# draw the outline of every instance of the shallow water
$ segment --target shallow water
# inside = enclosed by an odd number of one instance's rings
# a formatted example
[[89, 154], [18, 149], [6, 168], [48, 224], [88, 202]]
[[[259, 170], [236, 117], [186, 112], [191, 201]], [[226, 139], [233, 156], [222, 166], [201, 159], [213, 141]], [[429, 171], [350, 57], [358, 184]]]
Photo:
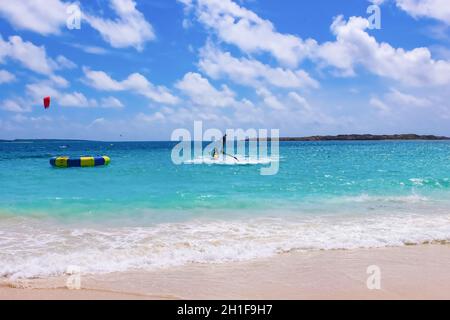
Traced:
[[[291, 250], [332, 249], [393, 246], [431, 241], [450, 241], [450, 142], [387, 141], [383, 142], [280, 142], [279, 174], [272, 176], [260, 176], [260, 168], [269, 165], [267, 159], [253, 159], [239, 155], [248, 162], [244, 165], [227, 161], [224, 166], [197, 159], [178, 166], [173, 164], [170, 157], [174, 142], [137, 142], [119, 143], [66, 141], [60, 142], [0, 143], [0, 276], [29, 277], [62, 274], [70, 264], [79, 266], [86, 272], [104, 272], [172, 266], [195, 262], [212, 263], [253, 259]], [[112, 161], [108, 167], [56, 169], [49, 165], [49, 157], [59, 155], [109, 155]]]

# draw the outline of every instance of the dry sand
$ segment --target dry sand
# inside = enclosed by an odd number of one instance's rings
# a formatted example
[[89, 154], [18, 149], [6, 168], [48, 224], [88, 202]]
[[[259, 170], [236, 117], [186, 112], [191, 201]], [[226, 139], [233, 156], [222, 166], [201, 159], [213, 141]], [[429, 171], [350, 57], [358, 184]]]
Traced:
[[[65, 287], [67, 277], [13, 281], [4, 279], [0, 283], [0, 299], [450, 299], [450, 245], [422, 245], [393, 248], [299, 252], [285, 253], [269, 259], [255, 261], [212, 265], [193, 264], [181, 267], [161, 270], [114, 273], [99, 275], [81, 275], [81, 290], [70, 290]], [[379, 266], [381, 273], [381, 290], [369, 290], [366, 283], [368, 278], [367, 269], [371, 265]]]

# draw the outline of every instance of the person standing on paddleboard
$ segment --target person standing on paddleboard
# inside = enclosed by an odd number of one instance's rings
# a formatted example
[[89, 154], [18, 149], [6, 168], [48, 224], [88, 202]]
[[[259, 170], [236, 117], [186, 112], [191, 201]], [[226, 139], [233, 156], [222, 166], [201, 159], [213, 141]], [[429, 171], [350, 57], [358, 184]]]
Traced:
[[[234, 156], [230, 155], [226, 153], [226, 137], [227, 135], [225, 134], [222, 139], [222, 148], [221, 152], [223, 156], [224, 160], [227, 156], [231, 157], [237, 161], [240, 161]], [[217, 149], [218, 148], [214, 148], [214, 149], [211, 155], [212, 155], [213, 160], [218, 160], [219, 158], [219, 153]]]

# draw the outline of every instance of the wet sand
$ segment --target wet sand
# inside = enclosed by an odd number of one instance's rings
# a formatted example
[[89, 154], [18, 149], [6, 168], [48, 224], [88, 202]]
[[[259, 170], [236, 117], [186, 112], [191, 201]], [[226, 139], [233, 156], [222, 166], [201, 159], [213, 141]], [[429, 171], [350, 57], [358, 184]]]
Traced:
[[[81, 275], [81, 290], [69, 290], [66, 286], [67, 277], [13, 281], [6, 279], [0, 280], [0, 299], [450, 299], [450, 245], [422, 245], [391, 248], [284, 253], [268, 259], [246, 262], [219, 264], [195, 264], [174, 268], [161, 270], [112, 273], [100, 275]], [[381, 290], [369, 290], [367, 286], [367, 267], [377, 265], [381, 273]]]

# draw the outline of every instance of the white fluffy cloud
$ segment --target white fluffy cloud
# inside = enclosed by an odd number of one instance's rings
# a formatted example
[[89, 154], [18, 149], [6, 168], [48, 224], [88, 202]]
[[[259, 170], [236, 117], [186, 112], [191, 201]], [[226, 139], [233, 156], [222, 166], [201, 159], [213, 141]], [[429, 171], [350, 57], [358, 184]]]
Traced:
[[65, 57], [61, 55], [59, 55], [55, 60], [56, 64], [55, 68], [58, 69], [73, 69], [77, 67], [77, 65], [72, 61]]
[[288, 95], [289, 98], [294, 102], [296, 106], [303, 108], [305, 110], [311, 111], [313, 110], [308, 101], [302, 96], [295, 92], [290, 92]]
[[392, 88], [388, 94], [386, 95], [386, 99], [393, 104], [412, 107], [427, 107], [432, 106], [432, 102], [429, 99], [421, 97], [416, 96], [412, 94], [408, 94], [400, 91], [396, 89]]
[[432, 99], [429, 98], [426, 91], [417, 93], [409, 93], [403, 92], [395, 88], [392, 88], [380, 97], [374, 96], [370, 99], [369, 104], [376, 109], [383, 115], [390, 115], [394, 112], [401, 112], [402, 113], [420, 109], [425, 110], [433, 111], [433, 109], [446, 108], [446, 102], [441, 101], [440, 97], [436, 97]]
[[322, 112], [318, 109], [311, 106], [307, 99], [296, 92], [292, 91], [286, 94], [278, 95], [263, 87], [262, 87], [257, 90], [257, 94], [261, 97], [262, 100], [260, 104], [261, 106], [270, 108], [268, 111], [266, 108], [260, 109], [266, 112], [271, 111], [279, 117], [295, 118], [303, 122], [312, 122], [316, 121], [321, 122], [330, 122], [330, 119]]
[[[95, 99], [86, 97], [83, 93], [77, 91], [71, 92], [66, 92], [61, 89], [67, 86], [60, 79], [50, 78], [52, 79], [26, 85], [27, 99], [25, 104], [25, 100], [11, 100], [8, 105], [10, 111], [21, 112], [16, 105], [22, 107], [25, 105], [33, 105], [40, 106], [42, 103], [42, 98], [45, 96], [50, 96], [52, 100], [52, 105], [77, 108], [94, 108], [98, 107], [103, 108], [114, 108], [119, 109], [124, 107], [121, 101], [116, 98], [111, 96], [102, 98], [100, 102]], [[28, 111], [31, 109], [23, 109]]]
[[317, 81], [310, 77], [308, 73], [302, 70], [292, 70], [279, 67], [274, 68], [253, 59], [233, 57], [229, 52], [222, 52], [211, 44], [209, 44], [200, 51], [200, 57], [199, 66], [201, 70], [214, 79], [224, 78], [228, 78], [237, 83], [257, 87], [261, 86], [261, 84], [268, 84], [276, 87], [285, 88], [297, 88], [310, 87], [317, 88], [319, 85]]
[[370, 0], [368, 1], [376, 5], [380, 5], [384, 3], [386, 0]]
[[340, 120], [331, 117], [320, 108], [316, 106], [312, 106], [305, 97], [301, 96], [296, 92], [289, 92], [287, 96], [286, 103], [289, 107], [289, 113], [293, 114], [293, 119], [297, 119], [301, 123], [310, 124], [320, 126], [335, 126]]
[[[237, 46], [243, 51], [247, 53], [251, 53], [268, 52], [280, 62], [286, 65], [295, 66], [300, 62], [302, 58], [308, 55], [311, 47], [315, 42], [311, 40], [304, 41], [294, 35], [278, 33], [270, 21], [261, 18], [253, 12], [241, 6], [230, 0], [197, 0], [195, 3], [195, 12], [199, 21], [210, 29], [214, 31], [221, 40]], [[191, 9], [194, 5], [194, 1], [181, 1]]]
[[[246, 53], [268, 52], [280, 62], [293, 67], [306, 58], [315, 62], [320, 66], [330, 66], [338, 70], [341, 75], [348, 76], [356, 75], [356, 67], [361, 67], [378, 76], [388, 78], [411, 86], [438, 86], [450, 84], [450, 62], [446, 60], [434, 60], [428, 48], [417, 48], [410, 50], [394, 47], [387, 43], [379, 42], [367, 32], [369, 25], [368, 20], [360, 17], [352, 17], [346, 22], [342, 16], [336, 17], [330, 29], [336, 37], [336, 41], [331, 41], [320, 44], [311, 39], [305, 40], [290, 34], [282, 34], [276, 31], [271, 22], [261, 18], [253, 12], [240, 6], [231, 0], [195, 0], [184, 1], [188, 8], [193, 9], [199, 21], [216, 34], [220, 40], [236, 46]], [[255, 74], [259, 74], [259, 78], [269, 78], [274, 82], [286, 85], [295, 81], [295, 71], [288, 72], [284, 69], [269, 70], [262, 63], [247, 58], [237, 59], [226, 53], [209, 52], [200, 62], [200, 67], [210, 76], [217, 77], [221, 74], [234, 79], [241, 77], [243, 82], [255, 83]], [[412, 4], [419, 2], [411, 0], [396, 0], [405, 8], [408, 4], [410, 9], [415, 8]], [[426, 7], [442, 8], [442, 2], [426, 0]], [[230, 71], [219, 66], [225, 61], [231, 64]], [[446, 11], [450, 6], [446, 5], [442, 12]], [[304, 79], [306, 74], [300, 74]]]
[[26, 68], [41, 74], [51, 74], [53, 71], [53, 61], [47, 57], [46, 51], [43, 46], [37, 46], [30, 42], [25, 41], [24, 42], [20, 36], [11, 36], [8, 41], [4, 41], [0, 35], [0, 62], [6, 57], [7, 57], [18, 62]]
[[341, 122], [328, 116], [320, 106], [310, 104], [306, 98], [295, 91], [291, 91], [286, 94], [280, 94], [269, 90], [266, 88], [262, 87], [257, 90], [257, 94], [260, 96], [261, 100], [253, 104], [249, 102], [245, 104], [243, 103], [237, 107], [232, 119], [236, 122], [252, 124], [253, 126], [260, 125], [267, 127], [283, 128], [283, 130], [291, 130], [298, 133], [298, 129], [314, 128], [314, 133], [320, 127], [332, 128]]
[[117, 81], [113, 79], [106, 73], [102, 71], [96, 71], [88, 69], [89, 68], [84, 68], [85, 75], [87, 84], [99, 90], [110, 91], [118, 91], [125, 90], [124, 85]]
[[42, 107], [42, 101], [43, 97], [50, 96], [52, 100], [52, 105], [56, 106], [82, 108], [95, 107], [103, 107], [103, 104], [99, 104], [96, 99], [88, 98], [82, 93], [77, 91], [71, 92], [66, 92], [65, 90], [69, 85], [68, 81], [61, 77], [57, 76], [51, 76], [46, 80], [42, 80], [38, 82], [32, 83], [26, 85], [26, 100], [27, 105]]
[[44, 96], [50, 96], [52, 100], [52, 104], [55, 105], [55, 104], [67, 107], [85, 107], [94, 106], [95, 104], [94, 100], [88, 100], [82, 93], [76, 92], [70, 93], [66, 93], [62, 91], [58, 88], [58, 83], [51, 81], [40, 81], [42, 82], [33, 83], [26, 85], [27, 96], [28, 98], [28, 103], [32, 105], [42, 105], [42, 100]]
[[46, 80], [42, 80], [38, 82], [32, 83], [26, 85], [26, 90], [27, 96], [31, 99], [31, 103], [36, 104], [42, 104], [42, 98], [46, 96], [50, 96], [53, 98], [59, 98], [62, 94], [62, 89], [69, 87], [69, 82], [64, 78], [57, 76], [51, 76]]
[[24, 67], [36, 73], [47, 75], [52, 75], [55, 70], [66, 69], [72, 69], [76, 67], [76, 64], [60, 54], [55, 60], [48, 57], [45, 47], [36, 45], [29, 41], [25, 41], [19, 36], [10, 36], [6, 42], [0, 35], [0, 63], [5, 62], [6, 58], [20, 63]]
[[223, 84], [221, 90], [214, 88], [208, 80], [197, 73], [190, 72], [185, 75], [183, 79], [176, 84], [176, 87], [189, 97], [192, 102], [197, 106], [212, 107], [228, 107], [236, 104], [235, 93]]
[[389, 114], [391, 111], [388, 105], [380, 99], [376, 97], [372, 97], [369, 102], [370, 105], [376, 109], [382, 114]]
[[397, 6], [412, 16], [417, 18], [422, 17], [432, 18], [443, 22], [450, 25], [450, 4], [448, 0], [396, 0]]
[[21, 124], [27, 123], [27, 122], [31, 124], [38, 124], [36, 125], [42, 124], [48, 122], [46, 123], [53, 121], [52, 118], [51, 118], [47, 116], [40, 116], [36, 117], [30, 116], [26, 116], [20, 113], [19, 113], [12, 117], [12, 119], [13, 121]]
[[3, 101], [0, 102], [0, 109], [11, 112], [18, 113], [30, 112], [31, 110], [31, 106], [28, 102], [23, 99], [19, 98], [15, 99], [7, 99]]
[[103, 118], [96, 118], [93, 122], [92, 120], [91, 124], [88, 126], [91, 127], [104, 124], [106, 122], [105, 118], [101, 117]]
[[49, 77], [49, 82], [55, 85], [56, 86], [61, 88], [65, 88], [69, 86], [69, 82], [64, 78], [60, 76], [54, 75], [53, 75]]
[[[204, 121], [206, 126], [211, 127], [218, 127], [236, 125], [237, 121], [232, 121], [228, 116], [221, 113], [219, 108], [205, 108], [201, 106], [192, 105], [188, 107], [181, 107], [176, 109], [166, 108], [162, 108], [158, 111], [150, 114], [140, 113], [135, 117], [136, 123], [142, 123], [146, 125], [150, 123], [155, 123], [159, 124], [164, 123], [169, 126], [176, 126], [174, 127], [185, 126], [199, 120]], [[168, 132], [169, 136], [170, 132]]]
[[85, 18], [92, 28], [96, 29], [101, 35], [106, 42], [110, 43], [111, 46], [117, 48], [122, 48], [132, 46], [141, 51], [145, 42], [155, 39], [155, 36], [152, 25], [147, 21], [142, 13], [136, 9], [136, 3], [132, 0], [110, 0], [111, 8], [118, 16], [115, 20], [107, 19], [89, 15], [85, 15]]
[[110, 96], [111, 97], [102, 98], [100, 104], [101, 107], [106, 108], [112, 108], [117, 109], [124, 108], [124, 106], [122, 102], [118, 99], [114, 97]]
[[87, 53], [95, 55], [104, 55], [108, 53], [108, 52], [109, 51], [104, 48], [97, 46], [93, 46], [76, 43], [71, 43], [70, 45], [75, 48], [79, 49]]
[[59, 0], [22, 0], [18, 1], [10, 0], [2, 0], [0, 4], [0, 15], [18, 29], [30, 30], [44, 35], [51, 34], [59, 34], [61, 26], [65, 24], [67, 17], [66, 10], [67, 4]]
[[379, 76], [396, 80], [408, 85], [418, 86], [425, 85], [445, 85], [450, 83], [450, 62], [443, 60], [434, 60], [428, 48], [417, 48], [409, 51], [401, 48], [395, 48], [387, 43], [380, 43], [372, 36], [365, 31], [369, 26], [368, 20], [360, 17], [352, 17], [346, 22], [341, 15], [334, 20], [331, 28], [336, 37], [336, 41], [324, 43], [317, 48], [315, 59], [321, 63], [337, 68], [345, 74], [350, 75], [354, 74], [356, 66], [361, 66]]
[[263, 87], [257, 90], [257, 94], [261, 97], [262, 100], [264, 105], [274, 110], [278, 110], [279, 111], [284, 110], [286, 109], [283, 103], [271, 92], [267, 89]]
[[118, 109], [125, 108], [121, 101], [114, 97], [107, 97], [101, 98], [100, 103], [96, 99], [88, 98], [82, 93], [78, 92], [73, 92], [71, 93], [64, 93], [60, 95], [55, 99], [55, 103], [60, 106], [66, 107], [83, 108], [97, 108], [95, 107], [103, 108]]
[[82, 93], [78, 92], [75, 92], [71, 93], [64, 93], [56, 97], [56, 103], [61, 106], [66, 107], [76, 107], [80, 108], [93, 107], [97, 107], [98, 105], [97, 101], [94, 99], [89, 99]]
[[46, 96], [49, 96], [53, 98], [58, 98], [61, 94], [60, 90], [54, 86], [56, 85], [47, 81], [43, 81], [43, 82], [32, 83], [26, 85], [26, 90], [27, 94], [30, 98], [32, 103], [35, 104], [41, 104], [42, 102], [42, 98]]
[[85, 82], [89, 85], [99, 90], [108, 91], [131, 91], [144, 96], [155, 102], [160, 103], [173, 105], [178, 103], [179, 99], [171, 93], [169, 89], [163, 86], [155, 86], [142, 75], [138, 73], [130, 74], [124, 81], [116, 81], [103, 71], [94, 71], [84, 67], [85, 78]]
[[16, 78], [15, 75], [5, 70], [0, 70], [0, 84], [14, 82]]
[[[71, 92], [65, 92], [60, 89], [62, 88], [57, 82], [48, 80], [29, 84], [26, 86], [27, 92], [27, 99], [25, 104], [25, 100], [12, 100], [8, 103], [9, 111], [22, 112], [30, 111], [31, 110], [22, 107], [26, 105], [33, 105], [40, 106], [42, 103], [42, 98], [49, 95], [52, 99], [52, 104], [56, 106], [78, 108], [105, 108], [120, 109], [124, 107], [124, 106], [120, 100], [111, 96], [102, 98], [100, 102], [95, 99], [86, 97], [83, 93], [77, 91]], [[21, 107], [22, 111], [17, 107]]]
[[161, 112], [158, 111], [153, 114], [150, 115], [142, 113], [138, 113], [135, 118], [137, 121], [141, 121], [147, 123], [160, 122], [165, 120], [166, 119], [165, 115]]
[[[82, 10], [82, 18], [93, 28], [99, 32], [103, 39], [115, 48], [134, 47], [141, 51], [145, 42], [155, 39], [155, 36], [152, 25], [146, 20], [144, 16], [136, 7], [135, 1], [131, 0], [110, 0], [110, 6], [117, 17], [113, 19], [105, 18], [93, 15], [87, 14], [87, 10]], [[8, 0], [1, 0], [0, 9], [0, 16], [8, 21], [17, 29], [29, 30], [35, 32], [45, 35], [52, 34], [59, 34], [65, 26], [69, 15], [66, 10], [72, 1], [65, 2], [60, 0], [22, 0], [18, 1]]]

